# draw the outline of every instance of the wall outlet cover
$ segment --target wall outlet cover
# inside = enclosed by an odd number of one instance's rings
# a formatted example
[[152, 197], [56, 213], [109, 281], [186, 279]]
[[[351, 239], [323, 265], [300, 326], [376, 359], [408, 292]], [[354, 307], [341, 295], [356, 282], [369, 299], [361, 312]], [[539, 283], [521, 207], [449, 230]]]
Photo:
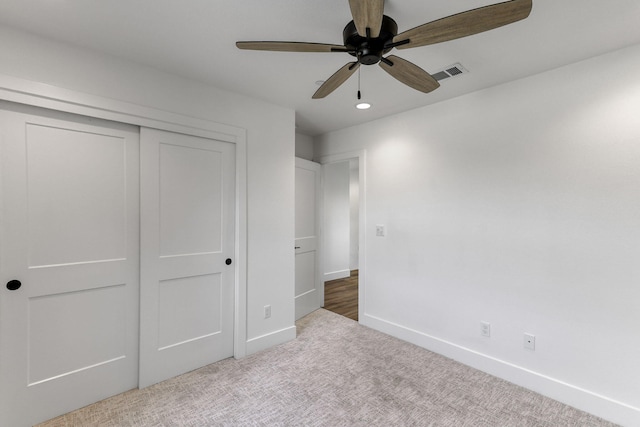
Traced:
[[532, 350], [535, 350], [535, 335], [527, 333], [525, 333], [524, 336], [524, 348]]

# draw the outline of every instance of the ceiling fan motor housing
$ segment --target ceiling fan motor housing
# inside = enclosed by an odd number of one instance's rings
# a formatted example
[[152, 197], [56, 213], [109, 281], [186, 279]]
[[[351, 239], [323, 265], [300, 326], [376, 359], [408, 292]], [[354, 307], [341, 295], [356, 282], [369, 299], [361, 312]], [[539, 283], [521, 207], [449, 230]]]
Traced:
[[397, 24], [392, 18], [384, 15], [380, 32], [379, 37], [371, 38], [360, 36], [357, 31], [354, 21], [350, 21], [343, 30], [343, 38], [345, 47], [349, 50], [349, 54], [356, 57], [361, 64], [368, 65], [372, 65], [378, 63], [381, 59], [383, 55], [390, 51], [393, 47], [385, 48], [385, 45], [389, 44], [397, 34], [398, 29]]

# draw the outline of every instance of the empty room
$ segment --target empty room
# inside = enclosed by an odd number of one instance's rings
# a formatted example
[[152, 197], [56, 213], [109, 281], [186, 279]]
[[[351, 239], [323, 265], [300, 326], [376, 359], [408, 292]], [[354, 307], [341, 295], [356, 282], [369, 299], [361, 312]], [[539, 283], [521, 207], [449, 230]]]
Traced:
[[[640, 426], [640, 414], [640, 130], [640, 4], [635, 0], [394, 1], [372, 0], [151, 1], [3, 0], [0, 4], [0, 388], [0, 426], [207, 426], [230, 425], [332, 426]], [[344, 279], [356, 284], [349, 318], [328, 310], [324, 284]]]

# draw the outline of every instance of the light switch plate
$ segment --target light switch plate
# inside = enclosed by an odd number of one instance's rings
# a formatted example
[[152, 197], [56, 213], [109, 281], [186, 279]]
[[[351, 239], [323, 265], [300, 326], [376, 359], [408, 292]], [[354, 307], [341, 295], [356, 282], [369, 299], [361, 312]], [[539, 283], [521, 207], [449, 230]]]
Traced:
[[491, 326], [489, 322], [487, 322], [481, 321], [481, 326], [480, 331], [482, 336], [486, 337], [490, 337], [491, 335], [490, 330], [491, 332]]

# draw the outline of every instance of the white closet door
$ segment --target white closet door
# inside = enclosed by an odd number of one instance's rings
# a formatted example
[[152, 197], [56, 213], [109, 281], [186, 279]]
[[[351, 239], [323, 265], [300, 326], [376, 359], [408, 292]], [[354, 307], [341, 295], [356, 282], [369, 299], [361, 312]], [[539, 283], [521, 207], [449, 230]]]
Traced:
[[141, 388], [233, 355], [233, 320], [235, 269], [233, 262], [235, 238], [235, 144], [142, 128], [141, 134], [141, 293], [140, 384]]
[[137, 386], [138, 372], [139, 240], [139, 132], [135, 127], [2, 102], [0, 106], [0, 359], [0, 426], [29, 426]]

